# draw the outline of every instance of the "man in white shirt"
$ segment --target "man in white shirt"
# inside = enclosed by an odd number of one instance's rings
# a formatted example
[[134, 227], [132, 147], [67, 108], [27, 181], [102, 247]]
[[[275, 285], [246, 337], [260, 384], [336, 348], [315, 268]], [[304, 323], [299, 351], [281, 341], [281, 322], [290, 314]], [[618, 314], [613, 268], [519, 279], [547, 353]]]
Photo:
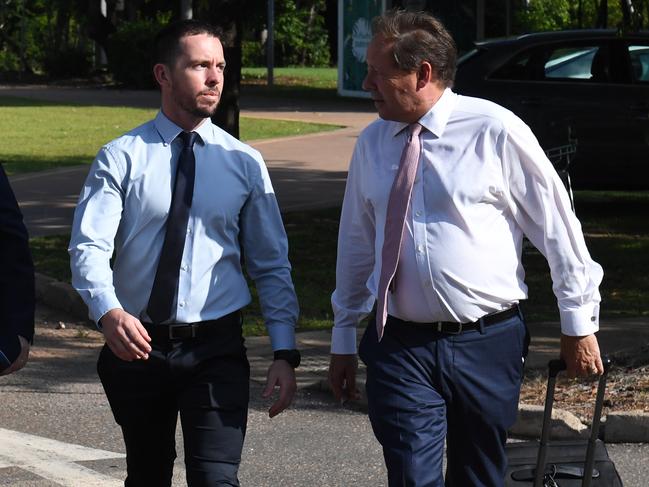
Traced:
[[249, 366], [243, 339], [241, 309], [252, 300], [241, 262], [257, 288], [275, 359], [269, 367], [264, 397], [270, 397], [276, 386], [280, 395], [268, 410], [271, 418], [289, 406], [296, 388], [294, 369], [300, 363], [293, 333], [299, 310], [290, 275], [286, 236], [268, 172], [259, 153], [212, 124], [209, 118], [217, 108], [223, 84], [225, 61], [218, 31], [212, 26], [192, 19], [167, 25], [157, 36], [154, 73], [161, 90], [162, 108], [155, 118], [102, 147], [91, 168], [76, 208], [70, 245], [72, 280], [107, 339], [98, 361], [98, 371], [115, 418], [123, 430], [127, 459], [126, 487], [171, 486], [177, 419], [180, 412], [188, 486], [239, 486], [237, 475], [246, 428], [249, 388]]
[[[355, 397], [356, 349], [356, 326], [377, 302], [376, 316], [371, 319], [357, 351], [366, 365], [369, 415], [376, 436], [383, 447], [390, 486], [444, 486], [442, 464], [445, 439], [447, 444], [446, 486], [502, 486], [507, 462], [504, 452], [507, 429], [514, 423], [529, 336], [517, 303], [528, 296], [520, 256], [524, 234], [548, 258], [561, 318], [561, 355], [571, 376], [603, 372], [597, 340], [601, 267], [591, 259], [562, 183], [529, 128], [511, 112], [486, 100], [459, 96], [451, 91], [456, 63], [455, 43], [442, 24], [429, 14], [392, 11], [374, 19], [374, 35], [367, 52], [368, 71], [363, 88], [370, 92], [380, 117], [365, 129], [357, 141], [349, 171], [339, 233], [336, 289], [332, 297], [334, 320], [329, 377], [336, 398]], [[406, 201], [399, 221], [398, 201]]]

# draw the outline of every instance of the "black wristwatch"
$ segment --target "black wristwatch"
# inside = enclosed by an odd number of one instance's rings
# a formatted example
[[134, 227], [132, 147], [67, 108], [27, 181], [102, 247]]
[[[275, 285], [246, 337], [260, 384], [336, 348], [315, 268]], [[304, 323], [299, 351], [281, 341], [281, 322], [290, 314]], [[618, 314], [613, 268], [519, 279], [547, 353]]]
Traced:
[[299, 350], [295, 349], [285, 349], [279, 350], [274, 351], [274, 360], [284, 360], [289, 363], [290, 366], [295, 369], [300, 365], [301, 357]]

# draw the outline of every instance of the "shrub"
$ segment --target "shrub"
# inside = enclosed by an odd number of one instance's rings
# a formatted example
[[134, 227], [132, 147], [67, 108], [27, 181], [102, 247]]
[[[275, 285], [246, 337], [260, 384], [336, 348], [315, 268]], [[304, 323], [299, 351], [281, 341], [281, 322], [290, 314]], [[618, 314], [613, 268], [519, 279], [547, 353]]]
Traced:
[[266, 54], [265, 47], [259, 41], [242, 41], [242, 66], [252, 67], [266, 66]]
[[70, 47], [59, 51], [51, 51], [46, 53], [43, 59], [43, 68], [47, 75], [54, 78], [70, 76], [79, 77], [85, 76], [89, 73], [91, 66], [90, 54], [83, 49]]
[[152, 60], [154, 45], [154, 37], [163, 24], [160, 20], [140, 20], [122, 23], [114, 33], [109, 36], [107, 54], [109, 68], [113, 75], [115, 80], [131, 88], [151, 88], [156, 86], [152, 71], [153, 64]]

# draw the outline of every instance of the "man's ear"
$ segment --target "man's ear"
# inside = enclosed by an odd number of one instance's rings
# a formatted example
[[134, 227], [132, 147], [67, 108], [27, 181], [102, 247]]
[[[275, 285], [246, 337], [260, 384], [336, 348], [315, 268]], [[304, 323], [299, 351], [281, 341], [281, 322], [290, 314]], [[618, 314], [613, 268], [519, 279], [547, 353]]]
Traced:
[[156, 63], [153, 68], [153, 73], [155, 78], [157, 82], [160, 86], [168, 85], [170, 82], [169, 69], [165, 64], [161, 63]]
[[435, 74], [432, 65], [428, 62], [424, 60], [420, 66], [417, 72], [417, 88], [419, 89], [424, 88], [427, 84], [432, 82], [436, 80]]

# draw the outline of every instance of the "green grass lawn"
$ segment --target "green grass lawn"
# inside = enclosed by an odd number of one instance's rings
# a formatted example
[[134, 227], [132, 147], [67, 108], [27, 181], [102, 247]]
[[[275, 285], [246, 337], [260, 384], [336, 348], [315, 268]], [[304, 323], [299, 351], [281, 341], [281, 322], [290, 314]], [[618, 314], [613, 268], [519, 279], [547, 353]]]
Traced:
[[[62, 105], [32, 100], [0, 96], [0, 132], [3, 136], [0, 140], [0, 160], [8, 174], [40, 170], [64, 166], [91, 163], [98, 149], [105, 143], [155, 116], [157, 110], [121, 107], [107, 107]], [[240, 121], [241, 140], [251, 140], [308, 134], [338, 128], [334, 125], [258, 119], [242, 117]]]
[[249, 94], [280, 97], [291, 96], [296, 96], [316, 98], [337, 98], [337, 68], [309, 68], [305, 67], [283, 68], [274, 68], [273, 73], [274, 82], [273, 86], [267, 86], [267, 69], [263, 67], [242, 68], [242, 75], [241, 92], [245, 95]]
[[[594, 259], [604, 267], [605, 277], [601, 287], [602, 298], [601, 317], [644, 317], [648, 316], [649, 290], [649, 235], [649, 193], [577, 192], [576, 197], [577, 212], [583, 224], [589, 248]], [[288, 213], [283, 216], [289, 240], [290, 259], [293, 267], [293, 278], [301, 309], [299, 329], [322, 329], [331, 327], [330, 297], [335, 285], [335, 260], [339, 213], [339, 208]], [[545, 259], [534, 248], [525, 252], [524, 259], [530, 296], [524, 307], [529, 321], [558, 320], [558, 312]], [[66, 249], [69, 236], [31, 239], [37, 270], [64, 280], [70, 279]], [[253, 288], [254, 303], [247, 309], [246, 334], [264, 333], [260, 311]]]
[[[283, 86], [302, 86], [316, 88], [335, 89], [337, 85], [337, 68], [303, 67], [282, 67], [273, 69], [273, 76], [275, 84]], [[267, 77], [267, 68], [263, 67], [244, 67], [242, 70], [242, 80], [243, 84], [255, 84], [266, 83]]]

